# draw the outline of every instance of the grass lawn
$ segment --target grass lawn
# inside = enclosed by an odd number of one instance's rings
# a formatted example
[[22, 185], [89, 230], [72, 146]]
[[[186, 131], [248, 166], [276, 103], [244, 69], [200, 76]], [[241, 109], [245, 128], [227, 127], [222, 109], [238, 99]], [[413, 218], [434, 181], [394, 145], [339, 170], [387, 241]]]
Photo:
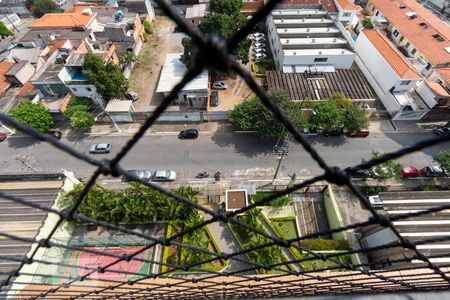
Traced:
[[[308, 271], [319, 270], [326, 268], [332, 267], [337, 265], [335, 262], [327, 260], [325, 261], [318, 259], [320, 260], [312, 260], [300, 262], [304, 271]], [[342, 263], [351, 263], [351, 260], [349, 255], [344, 255], [340, 256], [335, 256], [331, 259], [338, 261]], [[332, 272], [337, 272], [348, 271], [348, 269], [344, 268], [338, 268], [330, 270]], [[304, 258], [308, 257], [309, 256], [305, 255]]]
[[281, 230], [283, 238], [288, 239], [293, 239], [298, 238], [298, 234], [296, 224], [295, 218], [289, 219], [283, 219], [271, 218], [270, 221], [277, 226]]

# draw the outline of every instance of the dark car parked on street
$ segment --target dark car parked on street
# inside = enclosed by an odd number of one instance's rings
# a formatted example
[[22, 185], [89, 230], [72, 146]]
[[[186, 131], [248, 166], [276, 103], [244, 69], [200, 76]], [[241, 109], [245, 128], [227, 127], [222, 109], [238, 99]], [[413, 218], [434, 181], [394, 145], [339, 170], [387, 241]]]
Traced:
[[7, 137], [7, 134], [3, 133], [0, 133], [0, 142], [4, 141]]
[[211, 93], [210, 100], [210, 105], [216, 107], [214, 106], [218, 106], [219, 99], [218, 98], [218, 92], [215, 90], [214, 89]]
[[435, 128], [433, 131], [434, 134], [437, 135], [450, 134], [450, 127], [438, 127], [440, 128]]
[[62, 137], [62, 132], [57, 130], [51, 130], [47, 132], [49, 133], [48, 134], [57, 139], [58, 140], [60, 140]]
[[324, 130], [322, 133], [323, 135], [328, 137], [329, 136], [342, 136], [343, 134], [343, 130], [341, 129], [333, 129], [329, 130]]
[[198, 130], [194, 129], [186, 129], [188, 130], [181, 131], [178, 136], [179, 139], [194, 139], [198, 138], [199, 132], [198, 134]]
[[[143, 180], [148, 181], [151, 179], [152, 175], [151, 171], [142, 169], [138, 169], [134, 170], [127, 170], [126, 173], [133, 176], [138, 177], [138, 178]], [[123, 176], [122, 179], [122, 181], [127, 182], [133, 180], [125, 176]]]
[[422, 167], [421, 173], [423, 176], [430, 177], [437, 177], [444, 176], [446, 175], [444, 170], [439, 166], [435, 165], [430, 165], [432, 166], [427, 166], [423, 168]]

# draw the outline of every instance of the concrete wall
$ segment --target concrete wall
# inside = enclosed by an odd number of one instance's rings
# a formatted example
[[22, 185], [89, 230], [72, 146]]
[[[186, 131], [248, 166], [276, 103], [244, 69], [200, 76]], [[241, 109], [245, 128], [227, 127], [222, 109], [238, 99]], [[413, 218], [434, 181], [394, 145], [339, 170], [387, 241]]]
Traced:
[[434, 93], [425, 82], [422, 82], [420, 86], [416, 89], [416, 91], [419, 95], [430, 108], [434, 107], [437, 103], [437, 102], [435, 99], [436, 95]]
[[269, 15], [266, 20], [266, 24], [268, 36], [268, 42], [270, 46], [273, 57], [277, 70], [280, 71], [282, 70], [284, 55], [279, 37], [271, 15]]
[[[283, 65], [332, 65], [338, 69], [345, 69], [350, 68], [353, 63], [355, 58], [355, 54], [351, 54], [323, 55], [284, 55]], [[314, 58], [328, 58], [327, 62], [314, 62]]]
[[[331, 229], [339, 228], [344, 226], [344, 223], [338, 207], [332, 190], [329, 184], [323, 194], [324, 198], [324, 205], [327, 218], [330, 228]], [[332, 234], [333, 239], [347, 239], [347, 234], [343, 231], [335, 233]]]

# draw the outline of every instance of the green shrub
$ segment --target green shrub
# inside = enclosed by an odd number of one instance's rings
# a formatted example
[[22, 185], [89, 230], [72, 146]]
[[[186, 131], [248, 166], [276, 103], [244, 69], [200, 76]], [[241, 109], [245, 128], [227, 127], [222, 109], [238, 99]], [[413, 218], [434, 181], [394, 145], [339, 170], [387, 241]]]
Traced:
[[362, 22], [363, 27], [367, 29], [373, 29], [373, 25], [372, 20], [368, 17], [366, 17]]
[[167, 262], [168, 264], [177, 265], [178, 261], [178, 256], [175, 254], [170, 255], [167, 259]]
[[148, 21], [144, 21], [143, 23], [145, 32], [147, 34], [151, 34], [153, 33], [152, 26]]
[[3, 37], [13, 36], [15, 34], [5, 26], [3, 22], [0, 21], [0, 36]]
[[41, 103], [22, 102], [10, 111], [10, 116], [20, 122], [31, 127], [32, 127], [41, 132], [47, 132], [53, 125], [53, 119], [50, 113], [46, 107]]
[[361, 189], [362, 193], [367, 196], [373, 195], [377, 195], [382, 192], [387, 192], [388, 190], [389, 189], [385, 186], [362, 186]]
[[349, 241], [345, 240], [335, 240], [323, 239], [317, 238], [319, 239], [308, 239], [300, 241], [300, 245], [305, 248], [311, 250], [321, 251], [328, 250], [346, 250], [350, 249]]

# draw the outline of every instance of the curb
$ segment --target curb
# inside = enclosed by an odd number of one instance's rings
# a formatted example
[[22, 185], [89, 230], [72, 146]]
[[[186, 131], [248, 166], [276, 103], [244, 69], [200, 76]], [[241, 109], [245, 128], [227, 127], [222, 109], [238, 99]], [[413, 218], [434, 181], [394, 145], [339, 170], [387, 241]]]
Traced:
[[[83, 135], [88, 136], [103, 136], [107, 135], [112, 136], [134, 136], [137, 132], [137, 131], [133, 133], [129, 132], [108, 132], [90, 133], [86, 133]], [[178, 136], [179, 132], [179, 131], [175, 132], [155, 132], [145, 133], [144, 136]], [[207, 135], [212, 135], [211, 131], [199, 131], [200, 134]]]

